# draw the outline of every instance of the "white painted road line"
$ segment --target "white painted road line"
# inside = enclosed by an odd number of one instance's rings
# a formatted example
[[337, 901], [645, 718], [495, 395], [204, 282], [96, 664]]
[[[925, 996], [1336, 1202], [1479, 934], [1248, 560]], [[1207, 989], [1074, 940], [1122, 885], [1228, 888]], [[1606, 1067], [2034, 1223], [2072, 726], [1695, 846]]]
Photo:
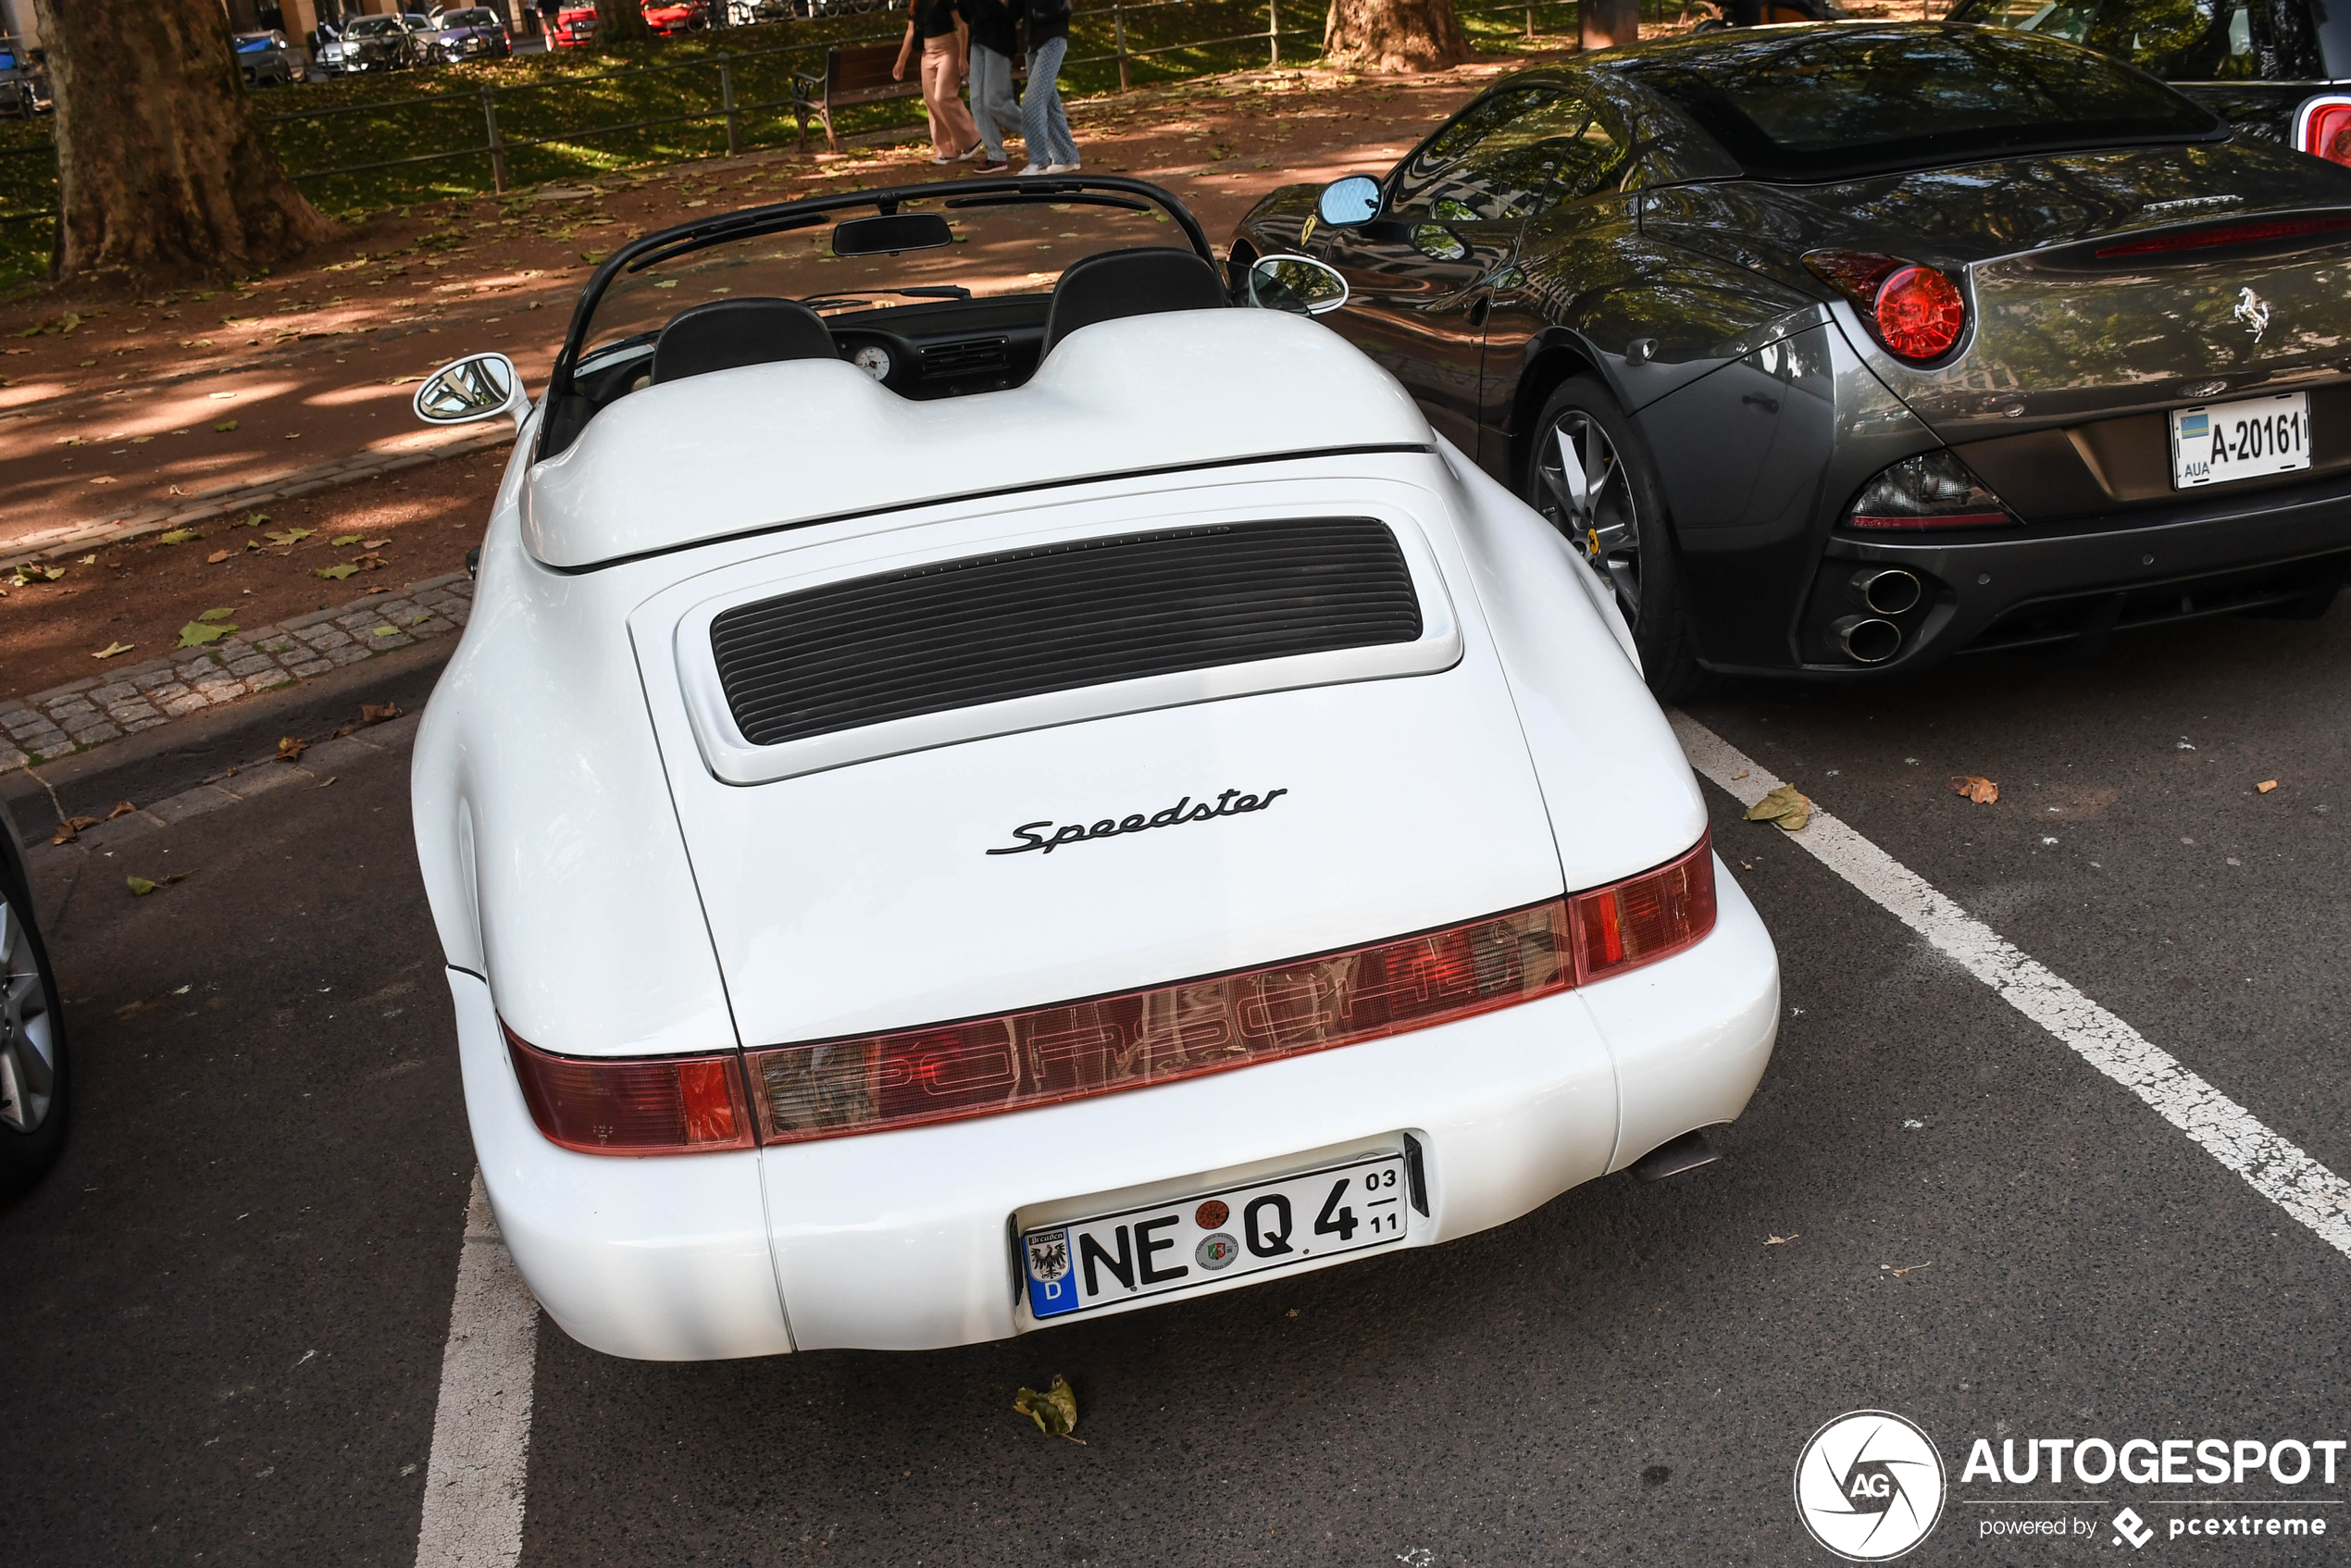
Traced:
[[[1786, 836], [1959, 964], [2098, 1070], [2123, 1086], [2229, 1169], [2335, 1249], [2351, 1257], [2351, 1185], [2112, 1014], [1968, 914], [1948, 898], [1816, 803], [1807, 828]], [[1668, 716], [1696, 770], [1749, 807], [1784, 782], [1687, 716], [1673, 711]]]
[[520, 1555], [533, 1391], [538, 1308], [502, 1240], [478, 1169], [473, 1178], [430, 1450], [417, 1559], [417, 1568], [512, 1568]]

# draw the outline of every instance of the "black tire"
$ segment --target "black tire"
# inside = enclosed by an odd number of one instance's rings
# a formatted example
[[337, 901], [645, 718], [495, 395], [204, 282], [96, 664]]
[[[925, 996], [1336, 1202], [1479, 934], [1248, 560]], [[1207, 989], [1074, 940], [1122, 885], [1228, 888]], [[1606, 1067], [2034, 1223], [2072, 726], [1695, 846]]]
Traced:
[[19, 915], [32, 904], [14, 866], [0, 866], [0, 1052], [7, 1058], [0, 1063], [0, 1194], [12, 1195], [29, 1188], [56, 1163], [64, 1144], [69, 1102], [70, 1061], [60, 994], [36, 924]]
[[[1689, 625], [1662, 494], [1636, 432], [1604, 384], [1591, 376], [1566, 380], [1549, 395], [1532, 430], [1521, 492], [1609, 583], [1634, 638], [1648, 684], [1661, 702], [1690, 695], [1705, 681]], [[1568, 438], [1582, 459], [1573, 476], [1562, 457], [1561, 436]]]

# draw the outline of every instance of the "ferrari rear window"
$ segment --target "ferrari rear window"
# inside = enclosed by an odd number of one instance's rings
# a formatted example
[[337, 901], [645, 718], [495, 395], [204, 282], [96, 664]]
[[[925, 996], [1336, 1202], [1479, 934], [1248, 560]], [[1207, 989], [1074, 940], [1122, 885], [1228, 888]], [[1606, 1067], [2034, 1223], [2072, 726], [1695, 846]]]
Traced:
[[1615, 68], [1669, 100], [1716, 139], [1748, 174], [1765, 180], [1810, 180], [2099, 146], [2225, 137], [2227, 129], [2209, 112], [2149, 77], [2080, 48], [2010, 32], [1965, 27], [1884, 29], [1843, 27], [1759, 32], [1733, 43], [1628, 56]]

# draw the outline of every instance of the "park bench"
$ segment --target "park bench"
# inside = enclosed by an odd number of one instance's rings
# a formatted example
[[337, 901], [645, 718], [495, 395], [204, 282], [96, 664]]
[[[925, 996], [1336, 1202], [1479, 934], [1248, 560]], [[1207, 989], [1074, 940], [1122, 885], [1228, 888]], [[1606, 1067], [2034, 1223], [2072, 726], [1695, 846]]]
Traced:
[[[892, 73], [901, 47], [900, 43], [829, 48], [823, 73], [794, 73], [793, 104], [801, 150], [805, 151], [808, 118], [813, 115], [824, 127], [829, 149], [838, 153], [840, 146], [831, 118], [835, 108], [920, 96], [919, 54], [909, 64], [904, 80], [893, 80]], [[1012, 73], [1016, 86], [1025, 77], [1025, 59], [1014, 58]]]

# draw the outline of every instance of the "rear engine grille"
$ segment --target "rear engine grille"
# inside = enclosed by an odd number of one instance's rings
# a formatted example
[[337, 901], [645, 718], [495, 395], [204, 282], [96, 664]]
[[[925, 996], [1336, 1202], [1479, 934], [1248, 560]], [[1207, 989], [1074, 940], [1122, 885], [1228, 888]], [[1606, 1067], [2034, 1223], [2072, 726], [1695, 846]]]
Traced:
[[926, 377], [951, 377], [1003, 369], [1007, 362], [1007, 339], [997, 337], [927, 346], [921, 350], [922, 369]]
[[714, 618], [711, 634], [717, 672], [738, 728], [753, 745], [772, 745], [905, 717], [1116, 681], [1288, 656], [1418, 640], [1423, 619], [1403, 554], [1391, 530], [1374, 519], [1327, 518], [1219, 526], [1097, 539], [943, 563], [834, 584], [737, 607]]

